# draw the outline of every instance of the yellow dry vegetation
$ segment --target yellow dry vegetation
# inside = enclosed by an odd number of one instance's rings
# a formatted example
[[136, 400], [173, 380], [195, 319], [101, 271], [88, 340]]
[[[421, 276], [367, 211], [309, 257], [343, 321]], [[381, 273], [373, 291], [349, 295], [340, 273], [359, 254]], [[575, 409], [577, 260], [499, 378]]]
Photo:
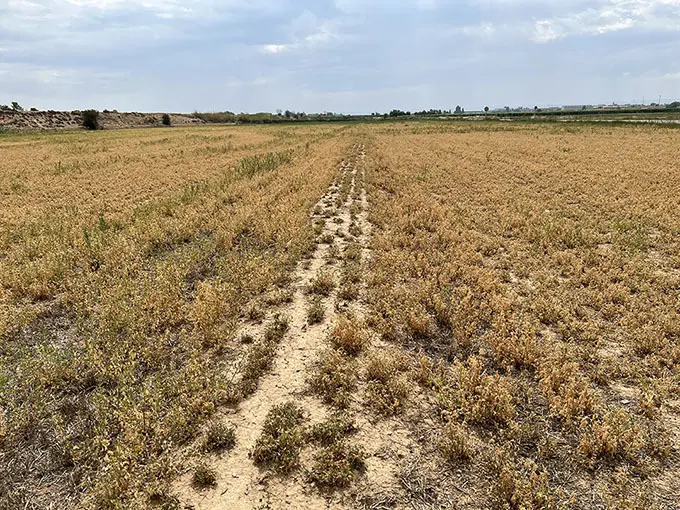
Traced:
[[245, 347], [235, 337], [236, 323], [249, 306], [258, 306], [266, 291], [287, 285], [289, 272], [300, 257], [316, 246], [309, 218], [312, 207], [336, 177], [339, 163], [351, 142], [340, 126], [306, 126], [293, 129], [282, 127], [209, 127], [57, 134], [1, 135], [0, 141], [0, 508], [42, 507], [59, 500], [60, 507], [131, 508], [165, 501], [166, 487], [178, 468], [173, 452], [193, 438], [218, 405], [234, 398], [232, 366], [243, 356]]
[[[215, 444], [232, 445], [234, 430], [219, 422], [221, 412], [257, 390], [259, 377], [274, 365], [277, 349], [291, 327], [284, 313], [265, 321], [260, 339], [241, 332], [241, 323], [261, 321], [294, 297], [293, 268], [320, 243], [329, 246], [327, 259], [304, 288], [310, 305], [309, 325], [327, 320], [322, 301], [336, 295], [335, 311], [355, 300], [362, 316], [336, 320], [321, 358], [298, 377], [309, 380], [310, 392], [341, 411], [364, 415], [357, 423], [398, 428], [414, 457], [388, 459], [404, 468], [389, 500], [416, 507], [452, 504], [462, 508], [674, 508], [680, 493], [680, 204], [680, 131], [669, 126], [572, 123], [376, 122], [370, 125], [220, 126], [85, 133], [0, 134], [0, 468], [0, 508], [46, 508], [56, 500], [61, 508], [176, 508], [171, 481], [206, 450], [203, 429]], [[347, 471], [351, 459], [339, 441], [318, 451], [313, 472], [319, 483], [333, 485], [323, 469], [334, 462]], [[370, 225], [363, 221], [363, 170], [359, 187], [342, 165], [360, 139]], [[358, 484], [345, 492], [356, 501], [382, 503]], [[341, 250], [323, 222], [337, 224], [348, 244]], [[334, 211], [351, 195], [355, 200], [345, 221]], [[333, 182], [337, 197], [314, 208]], [[207, 463], [201, 478], [210, 486], [215, 480]], [[354, 470], [340, 484], [354, 483]]]
[[668, 507], [677, 504], [680, 486], [677, 481], [680, 401], [680, 213], [680, 130], [649, 127], [556, 124], [439, 124], [390, 125], [376, 130], [366, 155], [371, 221], [375, 224], [370, 292], [372, 325], [387, 339], [421, 354], [415, 376], [438, 403], [434, 412], [442, 427], [469, 426], [481, 448], [470, 470], [452, 476], [474, 496], [474, 507], [528, 508], [575, 507]]

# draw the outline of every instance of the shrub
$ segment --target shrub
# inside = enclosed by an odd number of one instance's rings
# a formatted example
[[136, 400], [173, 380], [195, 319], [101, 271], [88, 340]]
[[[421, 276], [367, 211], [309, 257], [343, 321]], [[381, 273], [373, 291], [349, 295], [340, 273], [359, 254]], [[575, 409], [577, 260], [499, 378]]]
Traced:
[[412, 375], [416, 382], [427, 388], [441, 388], [446, 382], [446, 369], [441, 361], [436, 364], [427, 357], [428, 356], [421, 355], [416, 366], [413, 370]]
[[479, 425], [489, 427], [507, 424], [514, 418], [515, 412], [510, 384], [504, 379], [497, 375], [487, 375], [480, 358], [470, 358], [466, 364], [459, 364], [456, 368], [450, 386], [443, 391], [440, 396], [444, 408], [458, 411], [468, 422]]
[[257, 323], [261, 323], [264, 319], [267, 313], [263, 309], [260, 303], [253, 302], [247, 309], [246, 312], [246, 318], [250, 321]]
[[307, 288], [307, 292], [310, 294], [314, 294], [324, 296], [328, 296], [332, 291], [335, 287], [335, 283], [332, 274], [328, 272], [320, 271], [310, 282]]
[[357, 261], [361, 259], [361, 246], [354, 243], [346, 245], [344, 252], [344, 260], [350, 260]]
[[264, 298], [264, 303], [269, 306], [278, 306], [283, 304], [292, 302], [294, 293], [291, 289], [278, 289], [273, 291]]
[[308, 324], [312, 325], [321, 323], [324, 319], [325, 315], [325, 310], [324, 305], [322, 299], [318, 296], [316, 296], [310, 300], [309, 307], [307, 311], [307, 320]]
[[82, 124], [85, 129], [92, 130], [96, 130], [100, 129], [99, 120], [99, 112], [96, 110], [86, 110], [82, 112]]
[[432, 328], [432, 322], [429, 316], [422, 310], [413, 310], [407, 315], [406, 322], [409, 330], [414, 338], [426, 339], [430, 336]]
[[491, 457], [491, 471], [494, 476], [491, 489], [494, 507], [514, 509], [555, 509], [556, 505], [549, 483], [547, 472], [529, 459], [522, 465], [517, 465], [504, 451], [498, 450]]
[[346, 436], [354, 433], [358, 430], [356, 425], [352, 419], [342, 415], [337, 415], [332, 417], [327, 421], [315, 424], [308, 432], [308, 437], [310, 441], [320, 443], [327, 446], [341, 440]]
[[338, 246], [332, 243], [329, 247], [327, 255], [327, 264], [333, 264], [339, 259], [340, 255], [340, 250]]
[[367, 381], [367, 402], [374, 407], [380, 413], [386, 415], [396, 414], [401, 411], [409, 392], [407, 383], [402, 373], [406, 370], [407, 366], [405, 357], [399, 353], [381, 350], [372, 352], [366, 362], [365, 373]]
[[266, 342], [273, 343], [278, 343], [283, 337], [289, 329], [289, 319], [288, 317], [277, 314], [272, 321], [268, 326], [265, 331], [264, 337]]
[[356, 356], [368, 345], [369, 339], [365, 329], [352, 318], [340, 317], [330, 336], [330, 341], [335, 348], [341, 349], [351, 356]]
[[538, 371], [539, 381], [539, 386], [548, 400], [552, 413], [558, 416], [568, 424], [577, 424], [582, 417], [592, 414], [597, 409], [598, 405], [595, 395], [590, 387], [587, 377], [579, 373], [579, 367], [577, 363], [568, 361], [563, 357], [557, 357], [544, 360], [540, 363]]
[[162, 124], [166, 126], [171, 126], [171, 119], [169, 115], [170, 114], [164, 113], [162, 117]]
[[621, 409], [617, 409], [606, 414], [600, 419], [584, 419], [581, 424], [582, 434], [578, 449], [579, 453], [587, 457], [593, 465], [597, 459], [605, 459], [612, 460], [623, 459], [633, 462], [637, 461], [646, 445], [646, 439], [644, 433], [634, 420], [632, 415]]
[[314, 458], [314, 465], [308, 473], [309, 480], [319, 486], [326, 487], [347, 487], [355, 478], [357, 473], [365, 472], [365, 452], [358, 446], [349, 444], [344, 441], [337, 441], [331, 445], [323, 448], [317, 452]]
[[217, 479], [217, 475], [216, 471], [204, 463], [200, 463], [195, 469], [193, 477], [193, 481], [195, 485], [202, 487], [212, 486], [216, 485]]
[[278, 471], [285, 472], [291, 471], [299, 465], [299, 454], [305, 439], [305, 435], [302, 425], [306, 418], [305, 411], [293, 402], [289, 402], [272, 408], [266, 417], [262, 432], [256, 443], [251, 455], [256, 464], [266, 464]]
[[209, 425], [204, 443], [204, 450], [208, 451], [212, 451], [230, 449], [234, 447], [236, 442], [235, 437], [235, 430], [233, 426], [220, 422], [214, 422]]
[[308, 382], [312, 391], [323, 399], [325, 403], [334, 405], [341, 408], [345, 408], [349, 406], [351, 394], [356, 387], [356, 362], [343, 356], [339, 352], [332, 350], [328, 350], [321, 355]]
[[362, 230], [357, 224], [353, 223], [352, 223], [349, 228], [349, 232], [352, 236], [357, 237], [361, 236], [362, 234]]
[[452, 463], [469, 461], [472, 458], [474, 451], [470, 443], [470, 437], [465, 427], [454, 422], [449, 422], [446, 426], [442, 437], [439, 444], [440, 450], [446, 459]]
[[[234, 402], [253, 392], [257, 387], [259, 379], [263, 374], [271, 368], [276, 354], [278, 344], [289, 329], [288, 318], [277, 315], [267, 327], [262, 341], [252, 344], [246, 355], [240, 370], [242, 378], [238, 385], [234, 385], [231, 389], [231, 394], [228, 400]], [[252, 343], [252, 338], [250, 341], [244, 343]]]
[[332, 233], [326, 233], [321, 236], [320, 241], [321, 243], [326, 244], [333, 244], [334, 240], [334, 237]]
[[338, 292], [338, 298], [347, 301], [353, 301], [359, 298], [360, 293], [360, 289], [359, 285], [351, 283], [347, 283], [342, 285]]

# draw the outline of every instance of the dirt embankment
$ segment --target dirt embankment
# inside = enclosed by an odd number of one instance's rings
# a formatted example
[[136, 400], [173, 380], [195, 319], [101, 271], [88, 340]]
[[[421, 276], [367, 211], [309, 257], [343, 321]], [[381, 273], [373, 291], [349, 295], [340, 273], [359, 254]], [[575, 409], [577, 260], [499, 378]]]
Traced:
[[[24, 112], [6, 111], [0, 111], [0, 130], [5, 129], [19, 131], [64, 130], [82, 129], [82, 112], [44, 111], [28, 111]], [[162, 126], [162, 113], [137, 113], [101, 112], [99, 116], [99, 123], [103, 129], [119, 129]], [[179, 125], [202, 124], [203, 121], [191, 115], [183, 114], [170, 114], [172, 125]]]

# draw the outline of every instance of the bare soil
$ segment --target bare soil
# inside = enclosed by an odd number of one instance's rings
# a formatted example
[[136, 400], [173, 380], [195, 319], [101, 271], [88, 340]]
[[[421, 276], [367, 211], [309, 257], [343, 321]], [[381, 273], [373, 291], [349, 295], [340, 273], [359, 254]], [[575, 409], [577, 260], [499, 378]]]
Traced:
[[[7, 111], [0, 111], [0, 130], [5, 129], [15, 131], [71, 130], [82, 129], [82, 114], [77, 111], [70, 112], [62, 111], [27, 111], [23, 112]], [[100, 112], [99, 123], [103, 129], [119, 129], [149, 127], [162, 127], [162, 113], [114, 112]], [[170, 114], [171, 125], [183, 125], [202, 124], [203, 121], [191, 115], [181, 114]]]

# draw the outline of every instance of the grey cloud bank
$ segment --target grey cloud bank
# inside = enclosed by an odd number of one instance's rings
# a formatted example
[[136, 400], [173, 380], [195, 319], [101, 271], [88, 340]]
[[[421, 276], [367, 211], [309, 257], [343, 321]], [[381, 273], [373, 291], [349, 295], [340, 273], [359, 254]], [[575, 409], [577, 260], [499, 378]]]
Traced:
[[393, 109], [449, 108], [459, 104], [471, 109], [489, 106], [571, 103], [626, 102], [680, 97], [680, 0], [609, 0], [577, 1], [491, 0], [449, 1], [431, 0], [369, 1], [347, 0], [326, 1], [144, 0], [4, 0], [0, 5], [0, 103], [16, 100], [30, 107], [69, 109], [89, 107], [145, 111], [182, 111], [203, 110], [272, 111], [279, 108], [307, 111], [362, 113]]

